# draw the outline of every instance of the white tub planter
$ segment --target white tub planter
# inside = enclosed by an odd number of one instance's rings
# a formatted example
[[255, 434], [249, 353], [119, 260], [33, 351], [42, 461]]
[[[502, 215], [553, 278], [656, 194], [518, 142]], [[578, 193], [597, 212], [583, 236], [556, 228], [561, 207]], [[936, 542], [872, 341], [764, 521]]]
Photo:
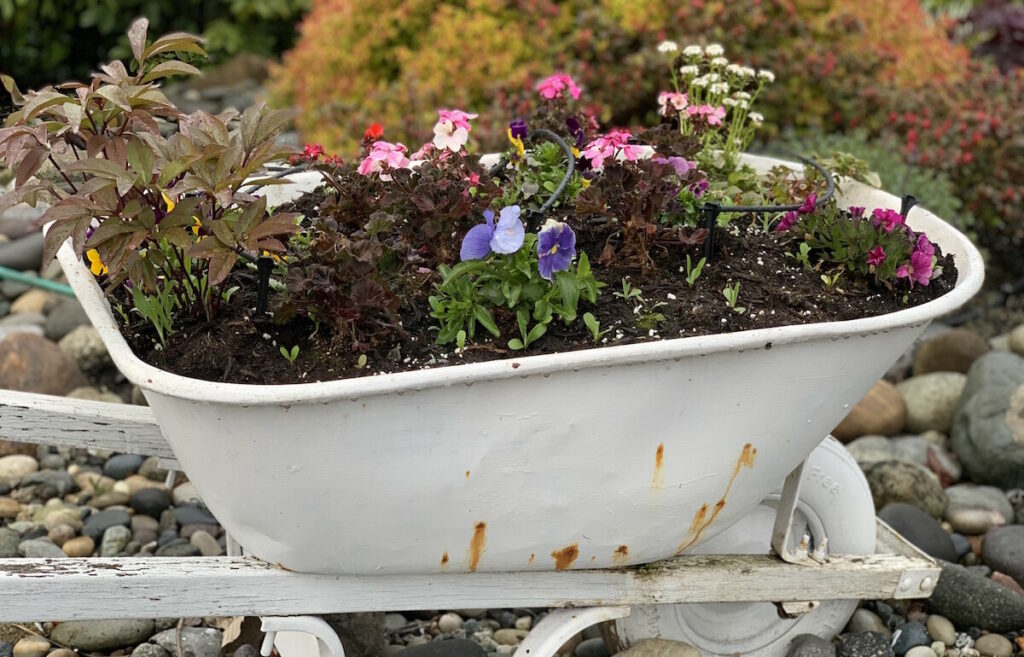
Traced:
[[[933, 319], [960, 306], [979, 289], [983, 276], [981, 256], [965, 237], [929, 212], [916, 208], [908, 222], [954, 255], [960, 276], [955, 290], [927, 304], [872, 318], [613, 347], [320, 383], [260, 386], [200, 381], [157, 370], [135, 357], [120, 334], [99, 286], [67, 244], [58, 255], [70, 282], [122, 373], [142, 388], [169, 443], [210, 509], [246, 550], [263, 559], [297, 571], [355, 574], [538, 570], [603, 567], [654, 561], [688, 551], [755, 508], [814, 447]], [[897, 197], [854, 183], [845, 183], [843, 204], [899, 208]], [[779, 161], [750, 157], [748, 161], [764, 170]]]

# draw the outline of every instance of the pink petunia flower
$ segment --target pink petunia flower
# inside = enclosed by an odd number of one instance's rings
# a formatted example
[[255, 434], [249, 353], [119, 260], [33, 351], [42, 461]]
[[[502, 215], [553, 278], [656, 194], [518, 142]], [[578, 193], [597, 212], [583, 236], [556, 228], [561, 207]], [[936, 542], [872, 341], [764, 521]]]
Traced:
[[902, 265], [898, 268], [896, 273], [898, 278], [908, 278], [912, 288], [915, 282], [926, 286], [930, 281], [933, 270], [932, 261], [934, 254], [934, 247], [925, 234], [920, 234], [917, 239], [914, 250], [910, 257], [909, 262]]
[[581, 92], [579, 88], [569, 75], [562, 73], [556, 73], [537, 84], [536, 89], [544, 99], [551, 100], [564, 96], [564, 92], [568, 91], [571, 96], [574, 100], [579, 98]]
[[867, 262], [870, 267], [877, 267], [883, 264], [887, 257], [884, 248], [880, 245], [877, 246], [869, 250], [867, 256]]
[[905, 224], [905, 218], [896, 211], [889, 209], [876, 208], [872, 213], [872, 224], [877, 227], [881, 226], [886, 233], [890, 233], [898, 226]]
[[784, 232], [789, 230], [797, 223], [799, 216], [797, 212], [788, 210], [776, 226], [775, 230], [778, 232]]
[[811, 193], [804, 201], [797, 211], [800, 214], [810, 214], [816, 211], [816, 193]]
[[702, 118], [710, 125], [721, 125], [726, 113], [725, 108], [721, 106], [717, 107], [707, 104], [702, 105], [689, 105], [686, 109], [687, 114], [692, 117]]

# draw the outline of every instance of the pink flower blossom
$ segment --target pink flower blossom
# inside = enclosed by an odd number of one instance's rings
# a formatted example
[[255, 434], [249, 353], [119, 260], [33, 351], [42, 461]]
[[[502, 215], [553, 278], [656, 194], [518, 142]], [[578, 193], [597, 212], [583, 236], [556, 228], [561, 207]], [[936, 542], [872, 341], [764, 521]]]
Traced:
[[460, 110], [450, 110], [442, 109], [438, 110], [439, 116], [439, 122], [450, 121], [457, 128], [462, 128], [469, 132], [471, 128], [469, 121], [478, 117], [478, 114], [472, 113], [467, 113]]
[[435, 147], [441, 150], [449, 150], [456, 153], [460, 152], [468, 141], [468, 135], [469, 131], [465, 128], [456, 126], [451, 120], [440, 120], [434, 127], [434, 137], [432, 142]]
[[816, 211], [816, 193], [811, 193], [804, 201], [797, 211], [800, 214], [810, 214]]
[[414, 161], [418, 161], [425, 160], [429, 154], [434, 148], [433, 144], [430, 142], [425, 142], [420, 148], [420, 149], [410, 155], [410, 159]]
[[896, 211], [889, 209], [876, 208], [872, 213], [872, 222], [875, 227], [881, 226], [886, 233], [890, 233], [898, 226], [905, 224], [905, 218]]
[[[668, 116], [673, 113], [679, 113], [688, 107], [688, 97], [686, 93], [670, 92], [664, 91], [659, 94], [658, 98], [659, 110], [659, 114], [663, 116]], [[670, 112], [669, 107], [671, 107], [674, 112]]]
[[915, 282], [924, 285], [928, 285], [933, 271], [932, 262], [934, 254], [934, 247], [924, 234], [920, 234], [918, 238], [908, 263], [901, 265], [896, 272], [897, 278], [908, 278], [912, 288]]
[[857, 218], [863, 217], [866, 208], [862, 206], [849, 206], [848, 211], [852, 217]]
[[710, 125], [721, 125], [726, 113], [725, 108], [721, 106], [717, 107], [707, 104], [698, 106], [694, 105], [686, 106], [686, 112], [692, 117], [698, 117], [702, 118]]
[[870, 267], [877, 267], [883, 264], [887, 257], [884, 248], [880, 245], [877, 246], [869, 250], [867, 256], [867, 262]]
[[394, 169], [409, 168], [410, 160], [406, 157], [407, 148], [401, 143], [394, 144], [381, 140], [373, 142], [369, 155], [362, 160], [357, 170], [362, 175], [370, 175], [374, 173], [379, 173], [382, 180], [389, 181], [392, 177], [385, 171]]
[[775, 230], [778, 232], [784, 232], [789, 230], [797, 223], [799, 216], [797, 212], [793, 211], [788, 211], [778, 223]]
[[581, 93], [579, 88], [569, 75], [562, 73], [556, 73], [537, 84], [536, 89], [542, 97], [548, 100], [552, 100], [563, 96], [566, 89], [574, 100], [579, 98]]
[[590, 160], [592, 168], [597, 169], [601, 168], [605, 159], [614, 157], [617, 153], [621, 153], [624, 159], [631, 161], [635, 161], [641, 158], [644, 150], [639, 146], [627, 144], [632, 135], [629, 131], [616, 130], [597, 138], [588, 144], [582, 152], [582, 156]]

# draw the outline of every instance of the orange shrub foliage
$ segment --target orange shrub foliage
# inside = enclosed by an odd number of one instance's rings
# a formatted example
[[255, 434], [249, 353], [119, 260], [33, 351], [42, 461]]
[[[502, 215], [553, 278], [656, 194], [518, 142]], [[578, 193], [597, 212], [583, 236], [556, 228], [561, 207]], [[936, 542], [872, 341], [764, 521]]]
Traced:
[[482, 114], [473, 135], [485, 147], [499, 142], [506, 122], [522, 111], [534, 81], [560, 69], [572, 74], [584, 88], [584, 100], [603, 122], [630, 125], [653, 111], [656, 93], [668, 80], [655, 45], [666, 37], [681, 43], [721, 41], [731, 60], [774, 70], [779, 80], [761, 104], [770, 130], [786, 126], [834, 129], [885, 121], [879, 99], [889, 87], [916, 88], [928, 80], [952, 81], [963, 75], [967, 57], [963, 50], [950, 44], [940, 28], [928, 24], [917, 0], [462, 0], [317, 0], [301, 28], [301, 40], [275, 73], [277, 99], [297, 105], [301, 113], [299, 124], [304, 139], [351, 153], [369, 123], [383, 123], [388, 139], [404, 141], [413, 150], [428, 138], [439, 107], [454, 107]]

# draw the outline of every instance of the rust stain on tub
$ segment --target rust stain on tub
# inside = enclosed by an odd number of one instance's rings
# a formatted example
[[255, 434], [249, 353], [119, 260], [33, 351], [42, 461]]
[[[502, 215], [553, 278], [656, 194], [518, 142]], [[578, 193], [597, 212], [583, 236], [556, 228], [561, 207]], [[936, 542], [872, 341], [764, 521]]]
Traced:
[[449, 555], [447, 551], [445, 551], [442, 556], [441, 561], [440, 563], [442, 568], [444, 568], [448, 565], [450, 558], [449, 560]]
[[475, 523], [473, 538], [471, 539], [469, 548], [467, 552], [470, 573], [476, 571], [481, 557], [485, 549], [486, 537], [486, 523], [482, 521]]
[[559, 550], [552, 551], [551, 555], [555, 562], [555, 570], [560, 571], [565, 570], [570, 568], [579, 555], [578, 543], [573, 543]]
[[470, 478], [471, 471], [470, 470], [466, 470], [465, 473], [465, 478], [468, 479]]
[[660, 443], [656, 449], [654, 471], [653, 473], [651, 487], [654, 488], [660, 488], [664, 486], [664, 476], [663, 472], [664, 458], [664, 443]]
[[727, 497], [733, 484], [743, 468], [753, 468], [757, 450], [751, 443], [746, 443], [734, 467], [732, 474], [720, 499], [716, 502], [709, 517], [708, 513], [708, 506], [705, 502], [694, 516], [686, 537], [680, 544], [675, 554], [679, 555], [699, 540], [704, 530], [711, 525], [725, 506]]
[[535, 559], [535, 554], [531, 552], [528, 563], [531, 565], [534, 563]]
[[628, 558], [629, 550], [628, 546], [623, 544], [618, 546], [614, 552], [612, 558], [613, 562], [617, 564], [621, 564], [625, 562]]

